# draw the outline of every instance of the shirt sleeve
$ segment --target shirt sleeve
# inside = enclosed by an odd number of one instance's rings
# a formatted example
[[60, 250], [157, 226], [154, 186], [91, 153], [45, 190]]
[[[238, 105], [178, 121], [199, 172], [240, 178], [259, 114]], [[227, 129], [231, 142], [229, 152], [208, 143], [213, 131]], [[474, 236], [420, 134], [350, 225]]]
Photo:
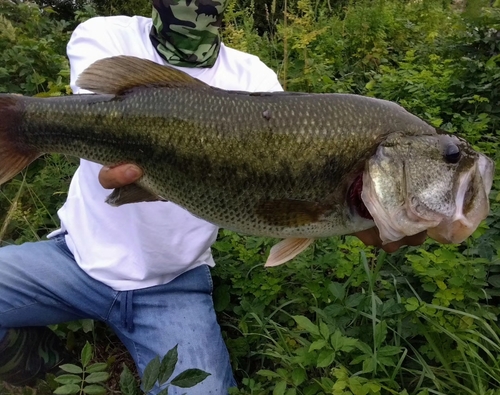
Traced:
[[97, 60], [109, 57], [120, 55], [119, 50], [113, 42], [106, 28], [106, 22], [105, 17], [97, 17], [88, 20], [79, 25], [74, 31], [67, 45], [67, 55], [69, 59], [70, 67], [70, 86], [74, 94], [87, 93], [91, 93], [90, 91], [82, 89], [76, 85], [77, 78], [83, 71]]

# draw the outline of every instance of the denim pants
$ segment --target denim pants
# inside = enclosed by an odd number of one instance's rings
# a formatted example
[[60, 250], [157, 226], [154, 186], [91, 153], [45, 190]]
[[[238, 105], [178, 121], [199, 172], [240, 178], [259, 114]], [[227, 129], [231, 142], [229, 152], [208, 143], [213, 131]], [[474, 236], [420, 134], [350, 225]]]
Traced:
[[[171, 386], [168, 394], [187, 394], [192, 395], [227, 394], [229, 388], [236, 385], [231, 369], [228, 352], [222, 338], [220, 328], [216, 320], [212, 299], [212, 281], [208, 266], [201, 266], [185, 273], [168, 284], [132, 291], [119, 292], [90, 277], [80, 269], [67, 247], [63, 235], [50, 240], [0, 248], [0, 342], [10, 328], [50, 325], [85, 318], [90, 318], [105, 322], [113, 329], [132, 355], [141, 377], [146, 366], [157, 354], [161, 358], [177, 344], [179, 357], [173, 377], [185, 369], [198, 368], [210, 373], [207, 379], [190, 390]], [[161, 388], [156, 388], [150, 393], [157, 394]]]

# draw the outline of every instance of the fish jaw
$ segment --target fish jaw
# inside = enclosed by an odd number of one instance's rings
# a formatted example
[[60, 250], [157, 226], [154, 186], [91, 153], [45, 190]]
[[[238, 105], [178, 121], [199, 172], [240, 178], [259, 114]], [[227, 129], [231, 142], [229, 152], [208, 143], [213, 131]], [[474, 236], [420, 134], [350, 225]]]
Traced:
[[[477, 165], [468, 172], [462, 175], [457, 190], [455, 198], [457, 203], [455, 213], [449, 218], [444, 219], [438, 226], [428, 229], [428, 235], [435, 240], [441, 243], [461, 243], [473, 233], [489, 213], [489, 201], [488, 196], [492, 187], [494, 171], [494, 162], [484, 155], [480, 155]], [[468, 204], [470, 189], [474, 190], [477, 185], [477, 196], [471, 204]]]
[[[454, 203], [453, 210], [438, 212], [430, 210], [423, 210], [421, 205], [410, 197], [405, 195], [405, 172], [404, 168], [398, 173], [402, 180], [398, 187], [393, 187], [397, 184], [390, 180], [394, 175], [394, 169], [389, 169], [389, 162], [384, 160], [383, 155], [372, 161], [363, 174], [363, 188], [361, 196], [379, 231], [383, 244], [399, 240], [406, 236], [411, 236], [424, 231], [433, 239], [443, 244], [454, 243], [461, 243], [474, 232], [482, 220], [486, 218], [489, 212], [489, 206], [488, 195], [491, 189], [494, 171], [494, 162], [484, 155], [478, 154], [477, 162], [468, 171], [461, 173], [453, 195]], [[394, 201], [391, 206], [386, 203], [392, 200], [386, 197], [390, 194], [404, 196], [400, 201]]]
[[380, 179], [371, 176], [369, 171], [365, 171], [363, 175], [363, 189], [361, 194], [363, 202], [370, 213], [377, 228], [383, 245], [399, 240], [407, 236], [411, 236], [431, 228], [437, 227], [443, 219], [442, 215], [437, 214], [423, 218], [412, 210], [407, 202], [402, 202], [402, 204], [394, 207], [387, 207], [379, 197], [383, 190], [383, 186]]

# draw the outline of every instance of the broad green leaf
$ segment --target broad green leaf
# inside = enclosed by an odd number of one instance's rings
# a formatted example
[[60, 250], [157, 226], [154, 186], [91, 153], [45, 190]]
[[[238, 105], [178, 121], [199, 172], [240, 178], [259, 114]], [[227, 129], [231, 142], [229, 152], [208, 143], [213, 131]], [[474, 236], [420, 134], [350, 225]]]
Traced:
[[407, 311], [414, 311], [420, 308], [420, 304], [417, 298], [413, 297], [411, 297], [407, 299], [405, 307]]
[[351, 377], [349, 380], [349, 388], [352, 392], [353, 393], [357, 395], [368, 395], [369, 391], [369, 389], [365, 387], [359, 377]]
[[293, 370], [291, 375], [292, 381], [295, 386], [299, 386], [300, 385], [306, 380], [307, 376], [305, 369], [299, 367]]
[[303, 316], [293, 316], [292, 318], [295, 320], [299, 327], [303, 328], [304, 329], [308, 332], [314, 335], [319, 336], [319, 331], [318, 327], [311, 322], [307, 317]]
[[336, 282], [332, 282], [328, 287], [329, 290], [334, 297], [336, 299], [341, 301], [344, 299], [345, 295], [345, 291], [344, 286], [340, 283]]
[[86, 343], [81, 352], [81, 361], [82, 365], [84, 368], [89, 364], [92, 357], [92, 347], [89, 342], [86, 342]]
[[375, 344], [377, 348], [379, 348], [385, 340], [387, 335], [387, 324], [385, 320], [382, 321], [375, 325]]
[[61, 395], [65, 395], [76, 394], [80, 392], [80, 386], [75, 384], [66, 384], [54, 390], [54, 394]]
[[364, 354], [365, 355], [360, 355], [350, 361], [350, 365], [355, 365], [362, 362], [368, 358], [371, 358], [371, 356]]
[[71, 374], [63, 374], [58, 376], [57, 375], [54, 380], [59, 383], [64, 384], [77, 384], [81, 382], [83, 377]]
[[206, 379], [211, 374], [198, 369], [188, 369], [176, 376], [171, 382], [172, 385], [183, 388], [190, 388], [196, 385]]
[[392, 356], [400, 354], [402, 350], [402, 347], [394, 346], [384, 346], [377, 351], [378, 356]]
[[162, 361], [160, 366], [158, 378], [159, 384], [161, 385], [167, 381], [171, 376], [174, 370], [178, 360], [178, 350], [177, 352], [178, 345], [167, 352]]
[[88, 383], [97, 383], [106, 381], [109, 377], [109, 374], [106, 372], [94, 372], [96, 373], [92, 373], [85, 378], [85, 381]]
[[327, 324], [326, 324], [322, 321], [320, 321], [319, 328], [321, 336], [325, 339], [329, 339], [330, 333], [330, 331]]
[[103, 387], [99, 385], [94, 384], [92, 385], [91, 385], [84, 387], [83, 391], [85, 394], [94, 395], [105, 395], [106, 393], [106, 389]]
[[315, 341], [310, 345], [309, 350], [310, 352], [316, 350], [320, 350], [324, 348], [328, 345], [326, 340], [322, 339]]
[[286, 381], [281, 381], [274, 387], [273, 394], [274, 395], [284, 395], [286, 390], [287, 385]]
[[385, 366], [395, 366], [396, 364], [394, 360], [394, 358], [383, 356], [381, 356], [377, 355], [377, 360], [378, 364]]
[[86, 372], [88, 373], [101, 372], [106, 370], [108, 366], [106, 363], [96, 363], [87, 367]]
[[346, 299], [345, 302], [346, 307], [349, 307], [354, 308], [359, 306], [367, 297], [365, 294], [357, 293], [349, 295]]
[[79, 374], [83, 373], [83, 371], [81, 367], [71, 364], [62, 364], [64, 365], [60, 365], [59, 368], [66, 372], [75, 374]]
[[356, 347], [365, 354], [370, 355], [372, 354], [372, 350], [370, 346], [363, 342], [358, 340], [356, 344]]
[[259, 375], [270, 378], [280, 378], [283, 376], [281, 376], [277, 373], [270, 370], [266, 370], [262, 369], [257, 372], [258, 376]]
[[160, 360], [157, 355], [154, 359], [149, 362], [144, 371], [142, 379], [142, 383], [144, 392], [148, 393], [154, 386], [158, 379], [160, 366]]
[[85, 333], [87, 333], [91, 332], [94, 328], [94, 320], [90, 319], [83, 319], [82, 321], [81, 319], [82, 328]]
[[339, 351], [350, 352], [357, 345], [358, 341], [358, 339], [346, 337], [341, 334], [340, 330], [336, 330], [334, 334], [332, 335], [330, 340], [333, 348], [334, 350]]
[[374, 371], [375, 370], [375, 366], [376, 364], [373, 358], [374, 357], [369, 357], [365, 359], [363, 363], [363, 368], [362, 368], [364, 373], [369, 373]]
[[158, 393], [158, 395], [170, 395], [168, 394], [169, 392], [169, 387], [167, 384], [166, 388], [165, 388]]
[[136, 381], [134, 377], [128, 368], [124, 363], [123, 365], [123, 370], [120, 376], [120, 389], [122, 393], [122, 395], [137, 395], [137, 385]]
[[323, 350], [325, 351], [321, 351], [319, 357], [318, 355], [317, 363], [317, 367], [320, 368], [328, 367], [334, 361], [335, 355], [336, 353], [332, 350]]

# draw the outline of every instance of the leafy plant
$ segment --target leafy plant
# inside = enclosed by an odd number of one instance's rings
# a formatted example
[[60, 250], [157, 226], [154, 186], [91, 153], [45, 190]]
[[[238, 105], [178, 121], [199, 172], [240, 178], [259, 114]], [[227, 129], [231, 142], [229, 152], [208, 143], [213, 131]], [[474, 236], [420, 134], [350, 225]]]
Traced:
[[[146, 367], [142, 379], [142, 390], [147, 394], [157, 384], [164, 387], [157, 395], [167, 395], [170, 387], [175, 386], [181, 388], [190, 388], [195, 386], [207, 378], [210, 374], [195, 368], [185, 370], [177, 375], [172, 380], [171, 378], [178, 360], [177, 344], [174, 348], [168, 351], [161, 361], [159, 357], [154, 358]], [[120, 378], [120, 387], [123, 395], [137, 395], [139, 391], [134, 377], [128, 368], [124, 364], [124, 368]]]
[[62, 385], [54, 390], [54, 394], [63, 395], [75, 394], [102, 395], [107, 393], [106, 388], [102, 385], [108, 380], [109, 375], [106, 371], [107, 367], [107, 363], [98, 363], [90, 364], [93, 352], [91, 344], [87, 342], [81, 351], [80, 366], [72, 364], [62, 364], [59, 369], [67, 373], [56, 376], [55, 381]]

